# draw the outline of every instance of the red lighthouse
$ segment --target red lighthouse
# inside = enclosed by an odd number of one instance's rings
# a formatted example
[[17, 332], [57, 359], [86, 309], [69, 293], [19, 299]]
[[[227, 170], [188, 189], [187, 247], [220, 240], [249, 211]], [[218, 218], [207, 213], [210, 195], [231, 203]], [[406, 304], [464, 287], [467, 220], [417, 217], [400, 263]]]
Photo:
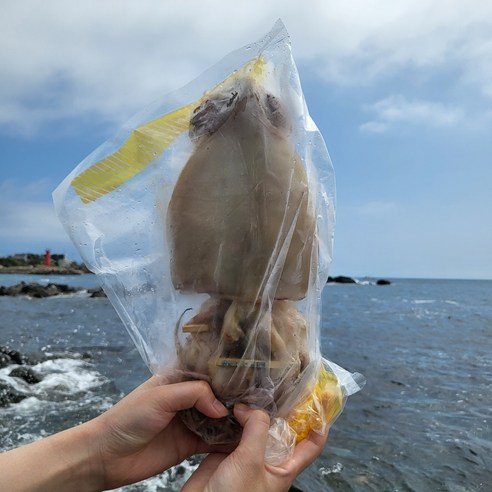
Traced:
[[50, 267], [51, 265], [51, 252], [48, 248], [45, 252], [44, 259], [44, 264], [46, 267]]

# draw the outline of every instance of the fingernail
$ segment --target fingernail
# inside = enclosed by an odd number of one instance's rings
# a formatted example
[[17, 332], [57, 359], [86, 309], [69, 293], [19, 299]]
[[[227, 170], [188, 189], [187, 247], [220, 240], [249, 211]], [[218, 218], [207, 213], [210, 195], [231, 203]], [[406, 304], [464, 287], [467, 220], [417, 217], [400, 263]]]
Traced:
[[215, 399], [213, 403], [213, 407], [215, 408], [217, 412], [225, 416], [226, 415], [229, 413], [226, 407], [217, 399]]

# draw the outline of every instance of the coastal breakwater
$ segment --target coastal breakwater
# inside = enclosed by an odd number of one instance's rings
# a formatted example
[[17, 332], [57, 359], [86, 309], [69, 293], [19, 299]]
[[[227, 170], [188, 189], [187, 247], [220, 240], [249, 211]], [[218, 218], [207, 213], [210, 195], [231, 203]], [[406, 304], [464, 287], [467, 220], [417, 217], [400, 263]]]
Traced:
[[34, 282], [21, 282], [12, 286], [0, 286], [0, 296], [14, 296], [12, 297], [24, 296], [34, 298], [43, 298], [62, 295], [72, 294], [80, 292], [87, 292], [91, 298], [101, 297], [105, 297], [105, 294], [102, 288], [98, 287], [87, 289], [80, 287], [73, 287], [65, 284], [53, 283], [49, 283], [45, 285]]
[[[0, 286], [0, 296], [11, 296], [16, 297], [21, 296], [25, 296], [33, 298], [43, 298], [62, 295], [72, 294], [80, 292], [87, 292], [91, 298], [106, 297], [104, 291], [99, 287], [85, 289], [81, 287], [73, 287], [66, 284], [56, 283], [41, 284], [36, 282], [29, 282], [27, 283], [23, 281], [12, 286]], [[359, 284], [360, 282], [350, 277], [338, 276], [340, 277], [329, 277], [328, 283], [351, 284]], [[380, 279], [370, 283], [377, 285], [391, 285], [390, 280]]]
[[[101, 287], [85, 289], [81, 287], [75, 287], [60, 283], [51, 282], [47, 284], [43, 284], [36, 282], [26, 282], [22, 281], [12, 286], [0, 286], [0, 296], [11, 296], [16, 297], [21, 296], [25, 296], [33, 298], [42, 298], [62, 295], [73, 294], [80, 292], [87, 292], [91, 298], [102, 297], [107, 297]], [[328, 283], [349, 284], [361, 284], [390, 285], [391, 281], [384, 279], [380, 279], [368, 282], [357, 280], [351, 277], [344, 276], [328, 277]]]
[[85, 266], [69, 266], [71, 267], [53, 266], [47, 267], [43, 265], [38, 265], [34, 266], [30, 265], [20, 266], [4, 266], [0, 265], [0, 274], [41, 275], [79, 275], [91, 273]]

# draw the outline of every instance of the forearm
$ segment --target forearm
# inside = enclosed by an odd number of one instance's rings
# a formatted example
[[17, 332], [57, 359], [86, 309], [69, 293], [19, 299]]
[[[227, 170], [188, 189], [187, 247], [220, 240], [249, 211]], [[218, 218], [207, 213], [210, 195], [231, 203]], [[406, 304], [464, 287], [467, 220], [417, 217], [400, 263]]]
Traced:
[[96, 430], [91, 422], [59, 433], [42, 440], [0, 454], [0, 489], [16, 492], [41, 491], [95, 491], [101, 489], [102, 480], [98, 455]]

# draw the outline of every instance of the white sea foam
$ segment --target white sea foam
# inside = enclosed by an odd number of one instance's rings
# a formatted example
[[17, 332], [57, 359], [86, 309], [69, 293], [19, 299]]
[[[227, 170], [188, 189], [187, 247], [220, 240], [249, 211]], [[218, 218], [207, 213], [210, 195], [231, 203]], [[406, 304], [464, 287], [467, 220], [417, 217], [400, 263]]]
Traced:
[[[97, 400], [97, 406], [104, 410], [110, 407], [112, 403], [111, 398], [96, 398], [92, 391], [109, 381], [102, 375], [88, 362], [77, 359], [62, 358], [41, 362], [31, 368], [43, 378], [39, 383], [29, 384], [21, 378], [9, 376], [10, 372], [19, 365], [13, 365], [0, 369], [0, 380], [27, 397], [17, 403], [13, 404], [18, 412], [26, 413], [35, 412], [42, 408], [58, 405], [60, 401], [68, 403], [67, 397], [73, 395], [76, 399], [77, 405], [95, 402]], [[87, 395], [82, 401], [79, 396], [75, 397], [76, 394]]]
[[336, 464], [330, 467], [323, 467], [319, 468], [319, 474], [324, 477], [324, 476], [341, 473], [344, 467], [343, 466], [340, 462], [337, 462]]
[[26, 398], [18, 403], [16, 406], [17, 410], [22, 411], [29, 411], [33, 409], [37, 409], [39, 407], [40, 401], [37, 397], [33, 396]]
[[65, 391], [71, 393], [88, 390], [106, 383], [109, 380], [95, 370], [91, 365], [84, 361], [76, 359], [56, 359], [43, 362], [35, 366], [35, 370], [44, 377], [42, 381], [34, 386], [40, 390], [54, 389], [61, 392]]
[[159, 492], [164, 489], [167, 490], [180, 491], [193, 472], [198, 468], [199, 464], [193, 464], [186, 460], [180, 464], [172, 468], [161, 474], [136, 484], [120, 488], [114, 490], [114, 492], [130, 492], [134, 490], [141, 490], [144, 486], [146, 492]]
[[436, 302], [436, 300], [430, 299], [418, 299], [411, 301], [415, 304], [431, 304]]
[[45, 298], [45, 300], [50, 301], [63, 298], [72, 298], [77, 297], [84, 298], [89, 296], [88, 290], [84, 289], [82, 289], [82, 290], [74, 292], [68, 293], [63, 293], [51, 296]]

